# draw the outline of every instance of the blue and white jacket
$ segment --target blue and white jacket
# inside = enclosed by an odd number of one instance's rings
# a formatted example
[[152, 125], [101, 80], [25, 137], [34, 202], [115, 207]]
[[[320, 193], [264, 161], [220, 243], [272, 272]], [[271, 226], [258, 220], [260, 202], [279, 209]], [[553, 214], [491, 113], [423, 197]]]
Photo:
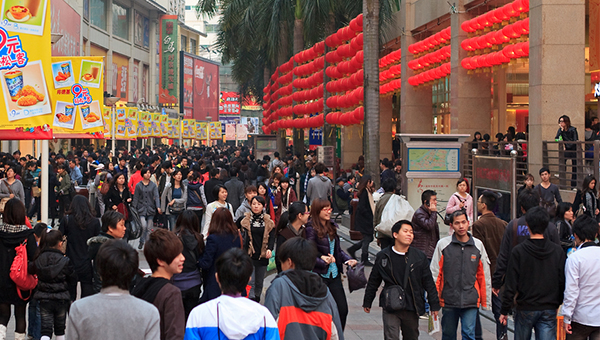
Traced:
[[215, 339], [230, 340], [240, 340], [244, 339], [255, 340], [279, 340], [280, 338], [276, 322], [267, 308], [249, 299], [242, 297], [235, 297], [224, 295], [200, 305], [192, 310], [187, 322], [185, 336], [185, 340]]

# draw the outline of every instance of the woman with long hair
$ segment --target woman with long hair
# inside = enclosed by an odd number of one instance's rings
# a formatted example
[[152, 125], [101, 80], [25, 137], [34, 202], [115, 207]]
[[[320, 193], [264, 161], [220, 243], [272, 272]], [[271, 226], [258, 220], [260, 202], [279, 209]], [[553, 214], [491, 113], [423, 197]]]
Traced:
[[562, 248], [566, 254], [568, 250], [574, 246], [574, 240], [572, 230], [572, 225], [574, 221], [574, 215], [571, 203], [566, 202], [562, 202], [557, 205], [556, 216], [554, 222], [557, 229]]
[[189, 181], [187, 185], [188, 193], [187, 198], [187, 202], [186, 206], [188, 210], [192, 210], [198, 217], [201, 224], [204, 213], [207, 204], [204, 189], [202, 182], [202, 177], [198, 171], [192, 171], [189, 176]]
[[237, 224], [243, 234], [244, 242], [244, 249], [252, 259], [254, 269], [250, 284], [251, 288], [249, 298], [257, 302], [260, 302], [263, 286], [264, 278], [266, 274], [268, 264], [274, 248], [276, 233], [275, 224], [268, 214], [264, 212], [265, 201], [263, 197], [259, 196], [255, 196], [250, 200], [251, 212], [246, 212], [243, 216], [238, 219]]
[[197, 215], [191, 210], [186, 210], [178, 215], [175, 227], [175, 232], [182, 242], [183, 246], [182, 254], [184, 255], [185, 259], [182, 272], [173, 276], [173, 284], [178, 287], [181, 291], [186, 318], [186, 320], [193, 308], [198, 305], [201, 290], [202, 278], [197, 265], [198, 261], [203, 255], [205, 247], [203, 237], [199, 230], [200, 222]]
[[265, 199], [266, 204], [265, 205], [265, 212], [270, 216], [272, 220], [275, 220], [275, 213], [273, 205], [270, 196], [269, 191], [269, 187], [264, 183], [259, 183], [257, 187], [257, 194]]
[[208, 230], [208, 236], [206, 240], [206, 245], [204, 253], [202, 257], [198, 262], [198, 266], [203, 269], [202, 273], [204, 281], [203, 292], [200, 302], [202, 303], [213, 299], [221, 295], [221, 291], [215, 277], [216, 269], [215, 262], [223, 253], [232, 248], [242, 248], [242, 243], [241, 236], [239, 231], [233, 220], [231, 212], [226, 208], [221, 207], [216, 209], [212, 215], [211, 221]]
[[142, 180], [138, 182], [135, 188], [132, 206], [135, 208], [139, 215], [143, 231], [139, 241], [138, 249], [142, 250], [146, 238], [153, 224], [153, 219], [156, 213], [161, 214], [163, 213], [160, 205], [160, 198], [157, 185], [150, 181], [151, 172], [149, 168], [144, 168], [140, 170], [142, 176]]
[[87, 241], [93, 237], [99, 235], [101, 228], [100, 222], [94, 216], [88, 199], [81, 195], [76, 195], [71, 203], [68, 214], [61, 220], [59, 229], [68, 240], [66, 248], [66, 255], [70, 258], [81, 286], [81, 297], [83, 298], [94, 294], [93, 285], [93, 269], [91, 261], [88, 255], [88, 248]]
[[161, 199], [161, 208], [167, 216], [169, 223], [169, 230], [173, 231], [176, 223], [177, 217], [186, 209], [187, 195], [187, 188], [183, 183], [183, 172], [178, 168], [176, 168], [171, 175], [171, 181], [165, 185], [165, 189], [163, 191]]
[[[561, 115], [558, 120], [559, 126], [557, 133], [554, 140], [567, 142], [570, 141], [578, 141], [578, 134], [577, 129], [571, 125], [570, 117], [566, 115]], [[563, 167], [566, 171], [566, 163], [569, 158], [572, 164], [571, 186], [576, 189], [577, 183], [577, 143], [564, 143], [564, 159], [562, 156], [560, 162], [565, 165]]]
[[[0, 273], [0, 339], [6, 339], [7, 326], [11, 315], [11, 306], [14, 306], [15, 324], [15, 339], [24, 340], [26, 335], [26, 307], [28, 302], [31, 298], [33, 291], [25, 291], [17, 292], [17, 287], [10, 277], [10, 273], [9, 269], [16, 255], [16, 248], [25, 242], [28, 261], [28, 265], [32, 265], [37, 248], [36, 240], [34, 234], [34, 230], [29, 228], [26, 224], [26, 213], [25, 205], [18, 198], [12, 198], [6, 202], [3, 217], [3, 222], [0, 226], [0, 262], [3, 269]], [[22, 295], [25, 299], [21, 299], [18, 295]]]
[[[297, 201], [291, 204], [288, 210], [281, 215], [277, 227], [277, 232], [276, 247], [277, 251], [282, 244], [289, 239], [295, 237], [299, 237], [306, 238], [306, 228], [305, 226], [308, 221], [309, 215], [310, 213], [307, 206], [302, 202]], [[279, 258], [276, 256], [275, 260], [278, 273], [282, 271]]]
[[374, 235], [373, 217], [375, 209], [375, 205], [372, 193], [374, 192], [374, 183], [370, 175], [366, 175], [362, 177], [358, 187], [358, 196], [359, 200], [355, 217], [355, 230], [359, 231], [362, 235], [362, 240], [349, 247], [348, 251], [353, 258], [356, 258], [355, 252], [359, 249], [361, 249], [361, 262], [366, 266], [373, 266], [373, 263], [368, 260], [368, 248], [371, 241], [373, 241]]
[[348, 313], [348, 306], [341, 278], [343, 271], [343, 264], [347, 264], [351, 266], [355, 266], [357, 261], [351, 257], [341, 249], [340, 239], [337, 233], [338, 226], [331, 218], [332, 209], [331, 204], [328, 200], [317, 199], [311, 204], [310, 218], [306, 226], [306, 238], [316, 244], [318, 252], [314, 272], [321, 275], [325, 284], [327, 285], [337, 305], [342, 325], [344, 329]]
[[583, 204], [584, 209], [584, 213], [597, 220], [600, 212], [598, 202], [598, 193], [596, 188], [597, 182], [594, 176], [590, 175], [585, 177], [583, 181], [583, 185], [581, 193], [581, 204]]
[[212, 193], [216, 200], [207, 205], [204, 216], [203, 223], [202, 233], [206, 236], [210, 227], [212, 216], [218, 208], [226, 208], [230, 212], [233, 220], [234, 213], [232, 205], [226, 201], [228, 195], [228, 191], [226, 187], [220, 184], [213, 186]]
[[276, 211], [276, 218], [275, 222], [277, 224], [282, 214], [283, 213], [289, 210], [291, 204], [297, 201], [297, 197], [295, 191], [290, 185], [290, 179], [286, 177], [282, 177], [280, 180], [280, 188], [275, 196], [275, 201], [274, 205], [278, 207]]
[[126, 222], [129, 218], [129, 205], [132, 200], [132, 196], [129, 190], [127, 183], [127, 179], [124, 173], [120, 172], [113, 177], [110, 183], [110, 187], [108, 192], [104, 198], [106, 209], [116, 210], [125, 216]]

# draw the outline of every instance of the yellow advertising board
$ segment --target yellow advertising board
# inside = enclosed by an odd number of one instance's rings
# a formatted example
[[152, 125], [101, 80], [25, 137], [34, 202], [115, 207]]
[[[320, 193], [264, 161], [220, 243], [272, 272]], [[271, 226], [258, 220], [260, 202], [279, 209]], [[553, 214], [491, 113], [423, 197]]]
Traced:
[[173, 119], [167, 118], [167, 138], [171, 139], [174, 138], [173, 128], [175, 124], [174, 123], [175, 119]]
[[152, 137], [161, 137], [161, 133], [160, 122], [159, 122], [161, 115], [160, 113], [152, 113], [151, 116], [151, 129]]
[[2, 0], [0, 7], [0, 136], [1, 140], [52, 139], [52, 116], [51, 79], [51, 41], [50, 0], [29, 1], [17, 0]]
[[182, 120], [182, 138], [187, 139], [195, 139], [196, 133], [196, 124], [195, 119], [186, 119]]
[[137, 135], [138, 131], [138, 112], [139, 112], [137, 108], [133, 108], [129, 107], [131, 108], [127, 108], [127, 114], [125, 120], [125, 126], [126, 130], [125, 137], [128, 139], [135, 139], [139, 136]]
[[173, 139], [179, 139], [181, 134], [181, 130], [180, 121], [177, 119], [171, 119], [172, 121]]
[[53, 130], [55, 138], [103, 138], [104, 127], [102, 110], [104, 97], [103, 96], [103, 57], [52, 57], [51, 62], [53, 84], [49, 88], [54, 99], [53, 114]]
[[211, 140], [218, 139], [220, 139], [222, 136], [222, 125], [220, 121], [218, 122], [209, 122], [208, 124], [209, 128], [208, 128], [210, 132], [210, 136]]
[[207, 140], [208, 135], [207, 132], [207, 123], [205, 122], [196, 122], [196, 138], [200, 140]]
[[151, 115], [152, 114], [147, 111], [139, 111], [138, 130], [138, 137], [143, 138], [147, 138], [151, 136]]
[[111, 111], [111, 107], [109, 107], [103, 106], [102, 112], [103, 112], [104, 133], [104, 138], [108, 139], [112, 137], [112, 128]]

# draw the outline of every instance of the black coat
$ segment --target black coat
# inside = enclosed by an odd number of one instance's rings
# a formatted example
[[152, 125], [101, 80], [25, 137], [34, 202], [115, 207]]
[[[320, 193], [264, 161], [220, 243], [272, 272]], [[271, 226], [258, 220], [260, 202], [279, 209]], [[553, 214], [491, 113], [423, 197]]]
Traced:
[[[407, 263], [405, 275], [409, 274], [407, 284], [408, 288], [404, 287], [407, 293], [406, 298], [407, 304], [412, 305], [414, 310], [420, 315], [425, 313], [424, 291], [428, 292], [428, 300], [432, 311], [438, 311], [440, 307], [437, 290], [430, 269], [430, 265], [425, 253], [414, 247], [409, 247], [406, 257]], [[363, 307], [370, 308], [382, 281], [384, 282], [384, 289], [391, 285], [396, 285], [393, 276], [391, 266], [391, 247], [387, 247], [377, 254], [376, 260], [368, 281], [363, 302]], [[381, 308], [384, 303], [384, 294], [380, 294], [379, 305]], [[397, 279], [399, 285], [404, 285]]]
[[200, 300], [202, 303], [213, 299], [221, 295], [221, 291], [215, 277], [216, 269], [215, 262], [223, 253], [232, 248], [241, 248], [241, 241], [239, 235], [227, 234], [220, 235], [216, 234], [212, 234], [207, 237], [205, 250], [203, 256], [198, 262], [198, 266], [204, 270], [202, 272], [204, 284], [202, 296]]
[[373, 234], [374, 230], [373, 222], [374, 214], [373, 210], [372, 210], [367, 190], [365, 188], [359, 196], [359, 200], [355, 217], [355, 229], [363, 234]]
[[107, 210], [112, 209], [113, 206], [117, 206], [121, 203], [126, 203], [129, 198], [133, 198], [129, 191], [129, 187], [125, 186], [122, 196], [116, 186], [111, 186], [108, 192], [104, 197], [104, 200]]
[[34, 295], [35, 299], [62, 300], [75, 300], [76, 294], [77, 276], [71, 263], [69, 258], [65, 256], [59, 249], [49, 249], [40, 253], [38, 257], [35, 261], [35, 272], [38, 277], [38, 284], [37, 289]]
[[92, 218], [83, 230], [77, 223], [73, 215], [67, 215], [61, 221], [59, 229], [67, 239], [66, 255], [70, 260], [78, 277], [78, 280], [85, 283], [92, 283], [93, 269], [91, 259], [88, 255], [88, 249], [87, 240], [93, 237], [99, 235], [101, 228], [100, 222], [96, 218]]
[[[319, 237], [318, 232], [313, 227], [312, 222], [310, 219], [306, 226], [306, 239], [315, 243], [318, 251], [317, 260], [313, 272], [320, 274], [326, 274], [328, 270], [328, 265], [321, 258], [321, 256], [330, 254], [329, 238], [326, 234], [324, 237]], [[342, 250], [339, 237], [336, 232], [335, 238], [334, 251], [333, 255], [340, 275], [343, 273], [343, 263], [352, 259], [347, 253]], [[334, 225], [336, 230], [339, 228], [333, 220], [329, 221]]]
[[90, 238], [87, 243], [89, 248], [88, 251], [88, 255], [92, 262], [93, 268], [93, 288], [96, 293], [100, 292], [102, 285], [102, 281], [97, 269], [97, 265], [96, 258], [98, 252], [101, 246], [107, 241], [115, 238], [108, 234], [102, 233], [100, 235]]
[[[35, 238], [33, 233], [33, 229], [30, 229], [25, 226], [13, 226], [1, 224], [0, 227], [0, 303], [7, 303], [19, 305], [23, 305], [28, 302], [21, 300], [17, 294], [15, 283], [10, 278], [10, 268], [16, 255], [15, 247], [19, 246], [23, 241], [27, 240], [27, 254], [29, 265], [29, 270], [33, 270], [33, 261], [37, 247]], [[28, 296], [26, 292], [23, 296]]]

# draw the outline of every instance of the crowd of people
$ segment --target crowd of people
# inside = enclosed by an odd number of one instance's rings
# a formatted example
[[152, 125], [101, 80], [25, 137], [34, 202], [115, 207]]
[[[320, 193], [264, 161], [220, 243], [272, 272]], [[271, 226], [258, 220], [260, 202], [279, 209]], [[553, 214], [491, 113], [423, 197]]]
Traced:
[[[116, 156], [103, 149], [95, 151], [83, 147], [49, 157], [50, 210], [55, 226], [40, 222], [40, 163], [30, 156], [22, 157], [19, 152], [0, 158], [0, 194], [2, 213], [0, 242], [0, 340], [5, 339], [12, 306], [15, 314], [15, 339], [101, 339], [343, 339], [349, 311], [343, 280], [344, 273], [358, 265], [372, 267], [364, 293], [363, 310], [369, 314], [381, 284], [380, 298], [384, 339], [418, 339], [420, 316], [437, 320], [440, 310], [442, 340], [456, 339], [459, 320], [463, 339], [482, 339], [479, 308], [491, 308], [496, 319], [496, 339], [506, 339], [508, 314], [514, 314], [516, 340], [530, 340], [533, 329], [539, 340], [556, 339], [556, 316], [561, 303], [568, 340], [599, 337], [600, 248], [596, 247], [599, 214], [596, 178], [588, 177], [573, 203], [562, 202], [558, 188], [550, 182], [550, 170], [540, 169], [541, 183], [534, 187], [532, 175], [519, 190], [520, 217], [507, 223], [494, 215], [499, 195], [488, 190], [473, 198], [467, 180], [459, 179], [445, 209], [449, 235], [439, 232], [437, 192], [426, 189], [421, 195], [421, 204], [409, 218], [393, 221], [389, 230], [378, 229], [402, 191], [402, 161], [381, 160], [380, 188], [376, 188], [371, 175], [364, 173], [364, 158], [360, 157], [352, 172], [331, 180], [327, 167], [315, 160], [314, 153], [265, 156], [257, 161], [248, 147], [185, 148], [160, 146], [119, 150]], [[334, 214], [354, 213], [354, 229], [363, 239], [344, 250]], [[264, 283], [269, 264], [274, 260], [278, 275], [265, 291]], [[94, 191], [93, 200], [77, 194], [77, 186], [86, 184]], [[369, 248], [375, 237], [381, 250], [372, 262], [369, 256]], [[139, 252], [143, 253], [152, 273], [140, 271]], [[21, 263], [26, 275], [17, 276], [12, 268]], [[133, 224], [142, 229], [138, 236], [133, 236]], [[26, 281], [35, 279], [37, 284], [28, 286]], [[475, 203], [480, 216], [472, 214]]]

